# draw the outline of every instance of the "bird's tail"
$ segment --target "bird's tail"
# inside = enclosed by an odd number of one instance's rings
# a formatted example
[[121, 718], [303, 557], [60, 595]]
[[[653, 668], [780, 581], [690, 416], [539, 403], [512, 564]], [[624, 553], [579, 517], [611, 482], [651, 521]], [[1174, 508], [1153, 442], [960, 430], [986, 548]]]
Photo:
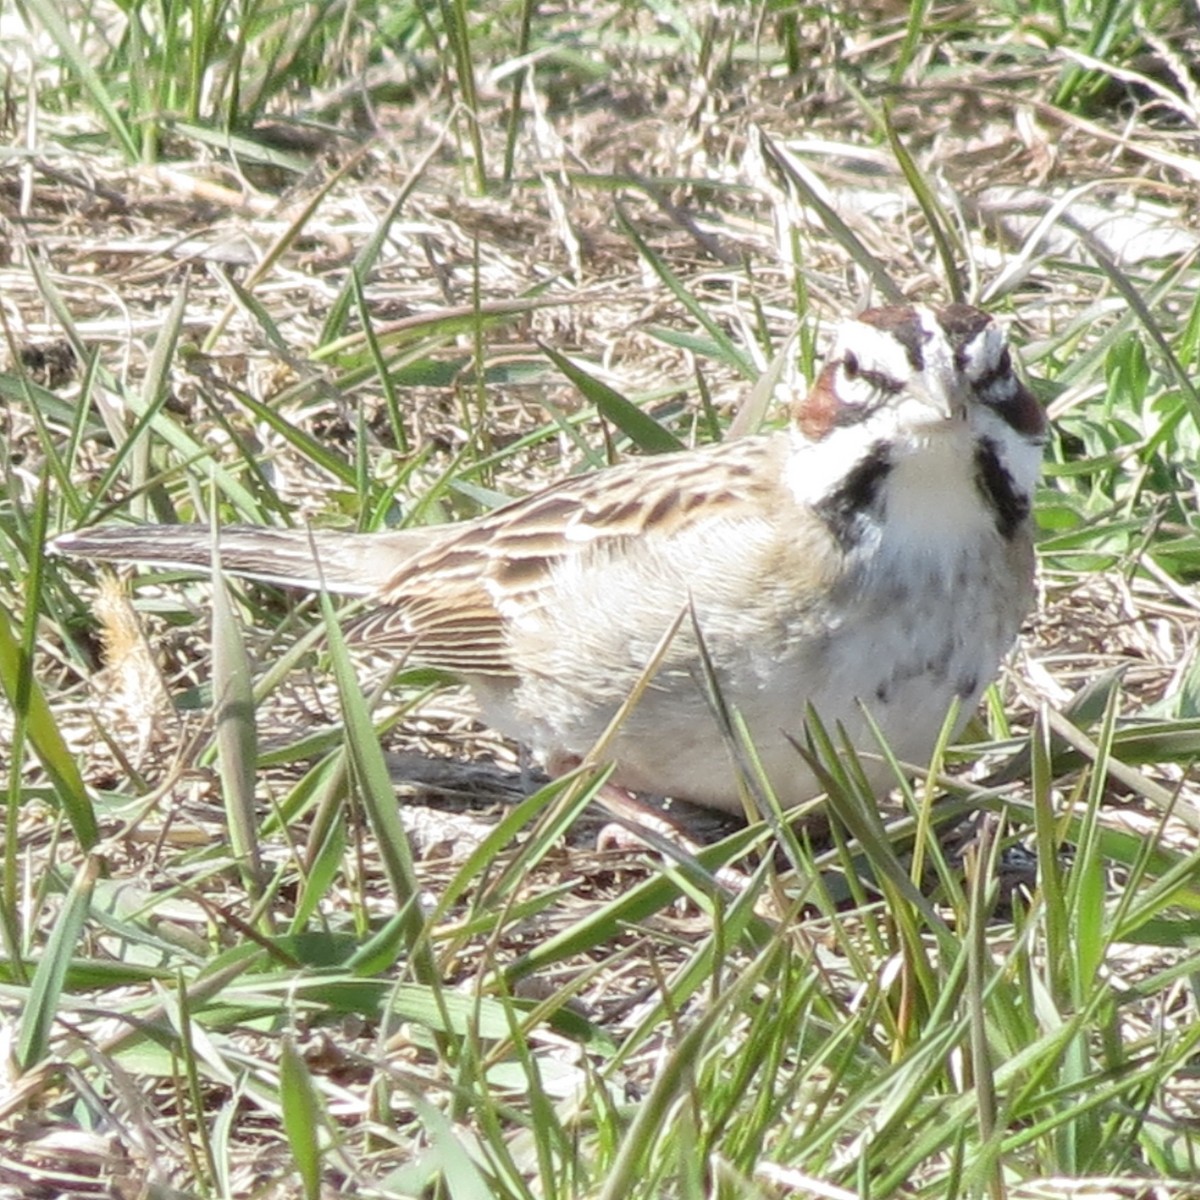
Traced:
[[[271, 583], [350, 595], [369, 595], [381, 589], [428, 540], [423, 530], [399, 531], [371, 534], [342, 533], [328, 530], [279, 529], [245, 526], [221, 527], [216, 538], [216, 557], [223, 572]], [[115, 562], [134, 562], [162, 568], [194, 568], [203, 572], [211, 571], [214, 561], [214, 538], [212, 528], [202, 525], [110, 525], [62, 534], [47, 547], [52, 554]]]

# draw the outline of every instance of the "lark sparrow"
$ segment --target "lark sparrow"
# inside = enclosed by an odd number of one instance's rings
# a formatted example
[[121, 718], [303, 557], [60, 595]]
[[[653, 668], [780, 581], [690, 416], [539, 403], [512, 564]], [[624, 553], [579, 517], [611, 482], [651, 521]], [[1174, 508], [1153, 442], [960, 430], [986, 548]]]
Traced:
[[[457, 526], [365, 535], [233, 527], [220, 533], [222, 568], [260, 580], [371, 597], [369, 608], [349, 629], [351, 640], [450, 670], [471, 685], [490, 725], [529, 746], [553, 773], [586, 756], [636, 684], [664, 634], [686, 609], [653, 677], [609, 745], [616, 785], [741, 812], [737, 769], [710, 713], [697, 628], [726, 706], [739, 712], [778, 800], [787, 807], [813, 797], [819, 786], [796, 749], [810, 703], [829, 729], [840, 722], [857, 749], [878, 752], [864, 708], [902, 762], [924, 762], [953, 702], [964, 722], [996, 672], [1032, 602], [1034, 562], [1029, 512], [1046, 428], [1042, 409], [1014, 372], [1005, 333], [986, 313], [964, 305], [875, 308], [841, 325], [826, 366], [784, 430], [658, 458], [640, 459], [568, 480]], [[201, 526], [106, 527], [63, 535], [53, 549], [90, 558], [208, 567], [211, 535]], [[880, 766], [873, 781], [883, 787], [890, 775]]]

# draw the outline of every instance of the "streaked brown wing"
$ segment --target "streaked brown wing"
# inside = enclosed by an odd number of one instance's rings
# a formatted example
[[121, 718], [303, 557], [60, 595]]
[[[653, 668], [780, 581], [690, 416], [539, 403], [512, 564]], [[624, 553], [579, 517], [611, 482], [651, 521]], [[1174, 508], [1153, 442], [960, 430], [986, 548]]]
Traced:
[[420, 661], [458, 673], [513, 677], [507, 624], [552, 601], [554, 571], [570, 559], [603, 546], [610, 554], [624, 539], [653, 537], [667, 545], [673, 535], [700, 522], [745, 514], [749, 519], [760, 518], [778, 484], [787, 438], [770, 434], [656, 459], [641, 459], [558, 484], [467, 523], [402, 565], [379, 591], [380, 606], [352, 625], [347, 634], [355, 643], [386, 652], [414, 654]]

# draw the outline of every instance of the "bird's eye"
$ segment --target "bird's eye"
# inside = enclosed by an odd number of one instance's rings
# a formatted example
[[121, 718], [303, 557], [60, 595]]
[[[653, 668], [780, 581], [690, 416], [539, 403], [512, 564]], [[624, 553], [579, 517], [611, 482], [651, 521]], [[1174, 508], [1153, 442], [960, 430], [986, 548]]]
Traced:
[[853, 379], [859, 375], [860, 367], [858, 357], [851, 351], [846, 351], [843, 358], [843, 367], [846, 378]]

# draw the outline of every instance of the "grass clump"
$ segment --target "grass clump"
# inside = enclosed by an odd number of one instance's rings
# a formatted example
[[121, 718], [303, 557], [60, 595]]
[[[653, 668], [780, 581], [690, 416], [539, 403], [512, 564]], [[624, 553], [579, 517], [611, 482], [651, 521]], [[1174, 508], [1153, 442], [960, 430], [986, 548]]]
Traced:
[[[1067, 1196], [1083, 1190], [1193, 1195], [1196, 1162], [1197, 677], [1195, 651], [1198, 246], [1186, 218], [1197, 185], [1193, 33], [1171, 5], [833, 7], [604, 5], [588, 14], [449, 2], [376, 11], [27, 7], [31, 48], [17, 96], [26, 155], [10, 162], [5, 217], [23, 232], [4, 271], [6, 366], [0, 377], [0, 670], [6, 801], [0, 885], [0, 1020], [9, 1068], [0, 1101], [6, 1187], [88, 1176], [97, 1195], [172, 1187], [183, 1194], [596, 1195]], [[826, 837], [753, 824], [687, 857], [595, 851], [578, 828], [599, 780], [586, 774], [539, 785], [440, 676], [407, 664], [357, 681], [327, 602], [149, 572], [114, 585], [42, 552], [47, 532], [114, 517], [313, 525], [348, 531], [455, 520], [566, 473], [753, 428], [774, 392], [805, 386], [834, 318], [889, 295], [943, 301], [958, 293], [1004, 314], [1056, 429], [1038, 502], [1043, 598], [1010, 671], [960, 745], [883, 811], [821, 745], [836, 796]], [[959, 854], [946, 827], [977, 810], [984, 832]], [[719, 885], [730, 863], [746, 872], [737, 892]]]

